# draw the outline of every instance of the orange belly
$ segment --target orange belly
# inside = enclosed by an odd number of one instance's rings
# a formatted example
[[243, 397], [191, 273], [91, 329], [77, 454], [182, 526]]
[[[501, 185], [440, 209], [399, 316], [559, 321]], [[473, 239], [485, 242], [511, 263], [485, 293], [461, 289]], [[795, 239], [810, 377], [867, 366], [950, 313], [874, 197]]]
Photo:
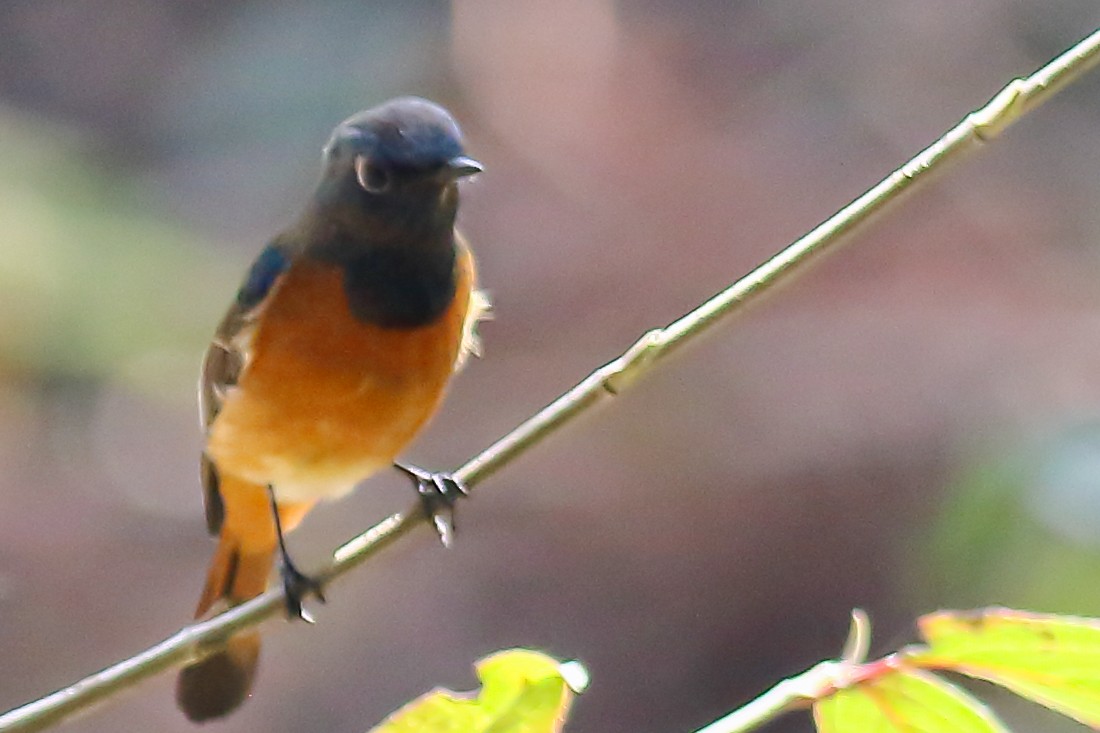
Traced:
[[259, 326], [252, 336], [248, 364], [210, 429], [207, 452], [220, 471], [260, 485], [273, 485], [281, 503], [340, 497], [376, 470], [388, 466], [435, 412], [453, 371], [459, 351], [473, 283], [472, 259], [466, 249], [459, 249], [459, 275], [453, 304], [435, 323], [413, 329], [386, 329], [357, 321], [347, 308], [340, 269], [305, 259], [294, 264], [265, 307]]

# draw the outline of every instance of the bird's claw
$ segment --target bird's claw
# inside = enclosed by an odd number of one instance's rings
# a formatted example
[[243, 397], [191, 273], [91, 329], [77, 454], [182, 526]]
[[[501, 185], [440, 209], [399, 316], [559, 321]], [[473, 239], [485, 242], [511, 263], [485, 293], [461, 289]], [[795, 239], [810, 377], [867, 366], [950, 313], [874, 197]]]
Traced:
[[463, 482], [451, 474], [444, 472], [433, 472], [406, 464], [394, 464], [397, 469], [409, 477], [414, 484], [425, 511], [442, 543], [446, 548], [453, 545], [455, 532], [454, 511], [455, 505], [459, 498], [467, 496], [468, 492]]
[[303, 608], [303, 600], [312, 594], [321, 604], [325, 602], [322, 583], [314, 577], [305, 574], [298, 570], [294, 564], [285, 559], [282, 565], [281, 572], [285, 596], [285, 602], [288, 614], [291, 620], [300, 619], [311, 624], [315, 622], [311, 614]]

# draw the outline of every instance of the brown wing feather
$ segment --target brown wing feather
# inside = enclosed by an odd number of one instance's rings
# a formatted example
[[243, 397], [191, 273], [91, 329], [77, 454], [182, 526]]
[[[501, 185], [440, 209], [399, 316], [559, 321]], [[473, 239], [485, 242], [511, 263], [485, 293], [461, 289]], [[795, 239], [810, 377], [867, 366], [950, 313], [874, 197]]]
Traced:
[[[221, 321], [203, 359], [199, 387], [200, 418], [204, 432], [208, 431], [221, 409], [227, 394], [237, 385], [240, 375], [247, 366], [252, 326], [267, 300], [277, 289], [282, 279], [281, 275], [268, 291], [264, 300], [245, 311], [236, 300]], [[219, 489], [219, 478], [216, 466], [204, 452], [201, 458], [201, 477], [207, 526], [210, 533], [214, 535], [219, 534], [224, 518], [224, 504]]]

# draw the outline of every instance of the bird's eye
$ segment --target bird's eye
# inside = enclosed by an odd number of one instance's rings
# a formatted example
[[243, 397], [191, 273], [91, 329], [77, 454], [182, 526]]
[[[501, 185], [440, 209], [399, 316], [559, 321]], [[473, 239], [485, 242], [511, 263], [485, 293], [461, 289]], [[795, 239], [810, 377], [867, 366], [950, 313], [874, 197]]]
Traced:
[[375, 194], [384, 193], [391, 187], [393, 176], [390, 170], [380, 165], [373, 163], [365, 157], [358, 157], [355, 162], [355, 168], [357, 179], [361, 187], [369, 193]]

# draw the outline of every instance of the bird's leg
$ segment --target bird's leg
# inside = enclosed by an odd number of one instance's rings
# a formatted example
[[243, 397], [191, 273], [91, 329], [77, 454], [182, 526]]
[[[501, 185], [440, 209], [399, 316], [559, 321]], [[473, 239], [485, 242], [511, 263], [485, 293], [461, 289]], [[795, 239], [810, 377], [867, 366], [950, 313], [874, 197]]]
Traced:
[[452, 546], [455, 531], [454, 516], [454, 507], [458, 499], [468, 494], [465, 484], [451, 474], [444, 472], [432, 472], [412, 465], [394, 462], [393, 466], [412, 480], [423, 505], [424, 509], [444, 546], [448, 547]]
[[322, 582], [301, 572], [292, 561], [287, 550], [273, 485], [268, 485], [271, 508], [274, 520], [281, 562], [280, 569], [284, 589], [287, 612], [292, 619], [300, 619], [312, 624], [315, 620], [303, 609], [302, 600], [311, 594], [323, 603], [325, 599], [322, 590]]

